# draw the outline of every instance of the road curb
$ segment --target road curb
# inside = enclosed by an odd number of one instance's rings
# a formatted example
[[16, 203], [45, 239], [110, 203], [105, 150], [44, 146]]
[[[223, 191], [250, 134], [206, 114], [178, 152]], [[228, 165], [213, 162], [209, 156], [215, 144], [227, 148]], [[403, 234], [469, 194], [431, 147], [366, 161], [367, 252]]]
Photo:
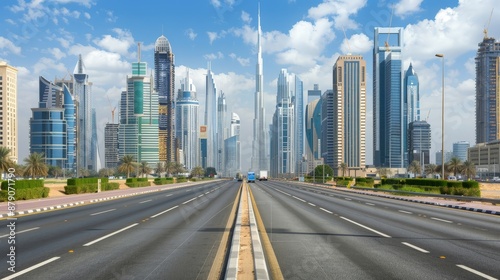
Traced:
[[225, 273], [225, 279], [237, 279], [238, 269], [238, 262], [240, 247], [240, 235], [241, 231], [242, 213], [242, 207], [243, 195], [241, 193], [238, 207], [238, 211], [234, 228], [233, 233], [228, 260]]
[[256, 279], [269, 279], [269, 273], [267, 267], [265, 258], [262, 244], [259, 236], [258, 229], [251, 199], [249, 189], [250, 188], [248, 185], [247, 192], [249, 212], [250, 228], [251, 233], [253, 254], [254, 258], [255, 274]]
[[153, 190], [148, 190], [126, 194], [120, 195], [113, 195], [113, 196], [84, 200], [76, 202], [72, 202], [54, 205], [21, 211], [17, 211], [12, 214], [8, 213], [0, 214], [0, 219], [35, 213], [60, 209], [73, 207], [76, 206], [81, 206], [85, 204], [89, 204], [116, 199], [144, 194], [153, 192], [157, 192], [166, 190], [170, 190], [180, 188], [187, 185], [178, 186], [172, 187], [171, 186], [157, 189]]

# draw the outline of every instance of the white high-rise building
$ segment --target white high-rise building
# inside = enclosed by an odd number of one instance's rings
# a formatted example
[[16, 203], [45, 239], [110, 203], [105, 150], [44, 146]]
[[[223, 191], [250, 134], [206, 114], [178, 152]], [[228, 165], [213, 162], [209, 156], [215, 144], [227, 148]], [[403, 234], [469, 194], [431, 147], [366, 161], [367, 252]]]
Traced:
[[221, 90], [218, 97], [217, 102], [217, 131], [218, 153], [218, 164], [216, 167], [218, 174], [226, 175], [225, 168], [225, 160], [224, 162], [225, 157], [224, 140], [228, 138], [228, 131], [229, 119], [227, 115], [227, 105], [225, 95]]
[[262, 57], [261, 36], [260, 13], [260, 8], [259, 6], [258, 15], [258, 36], [257, 40], [258, 48], [256, 70], [256, 80], [255, 103], [253, 126], [252, 162], [251, 166], [251, 170], [255, 172], [262, 170], [268, 170], [269, 167], [267, 149], [265, 118], [264, 102], [263, 97], [264, 95], [262, 86], [263, 84], [263, 64]]
[[277, 92], [276, 109], [274, 114], [271, 135], [271, 141], [270, 176], [275, 177], [288, 177], [295, 173], [296, 162], [295, 159], [296, 152], [295, 125], [295, 110], [292, 98], [292, 85], [291, 81], [293, 76], [288, 74], [287, 69], [282, 69], [278, 78], [277, 85]]
[[230, 127], [230, 134], [228, 138], [224, 142], [224, 146], [225, 154], [224, 152], [225, 160], [225, 176], [236, 176], [236, 173], [241, 172], [241, 153], [240, 130], [240, 119], [238, 115], [233, 112], [232, 115]]
[[213, 78], [213, 74], [210, 63], [207, 70], [206, 83], [206, 104], [205, 109], [204, 124], [207, 129], [207, 167], [212, 167], [217, 168], [218, 164], [218, 155], [217, 128], [218, 128], [217, 121], [217, 89], [216, 84]]
[[176, 105], [176, 117], [175, 132], [182, 151], [182, 156], [181, 161], [185, 166], [188, 171], [191, 171], [194, 167], [201, 166], [200, 157], [199, 125], [198, 119], [199, 115], [199, 102], [196, 96], [196, 88], [189, 76], [189, 71], [188, 69], [186, 77], [181, 85], [181, 89], [179, 90]]

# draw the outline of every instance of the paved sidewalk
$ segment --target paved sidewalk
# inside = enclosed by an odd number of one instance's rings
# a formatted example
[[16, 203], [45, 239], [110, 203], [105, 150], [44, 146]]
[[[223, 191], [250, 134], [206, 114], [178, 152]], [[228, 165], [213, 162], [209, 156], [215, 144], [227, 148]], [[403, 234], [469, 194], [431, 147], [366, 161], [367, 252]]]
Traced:
[[153, 192], [174, 189], [188, 186], [192, 186], [198, 184], [205, 183], [208, 181], [201, 181], [199, 182], [192, 182], [153, 186], [149, 187], [133, 188], [100, 192], [101, 193], [96, 193], [76, 194], [50, 198], [27, 200], [21, 200], [13, 202], [15, 208], [12, 212], [8, 210], [9, 205], [8, 202], [0, 202], [0, 218], [5, 218], [10, 216], [14, 216], [57, 209], [64, 208], [103, 201]]

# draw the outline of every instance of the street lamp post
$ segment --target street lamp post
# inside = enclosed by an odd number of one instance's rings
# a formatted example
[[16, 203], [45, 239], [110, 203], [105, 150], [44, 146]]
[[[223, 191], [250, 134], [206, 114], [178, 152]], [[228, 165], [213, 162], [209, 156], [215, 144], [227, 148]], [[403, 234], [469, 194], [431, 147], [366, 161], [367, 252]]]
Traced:
[[444, 102], [445, 98], [444, 85], [444, 54], [435, 54], [435, 56], [441, 58], [442, 62], [442, 148], [442, 156], [441, 154], [442, 160], [442, 165], [441, 169], [442, 173], [442, 179], [444, 179], [444, 175], [445, 173], [444, 168], [445, 164], [444, 159], [444, 131], [445, 127], [444, 122]]

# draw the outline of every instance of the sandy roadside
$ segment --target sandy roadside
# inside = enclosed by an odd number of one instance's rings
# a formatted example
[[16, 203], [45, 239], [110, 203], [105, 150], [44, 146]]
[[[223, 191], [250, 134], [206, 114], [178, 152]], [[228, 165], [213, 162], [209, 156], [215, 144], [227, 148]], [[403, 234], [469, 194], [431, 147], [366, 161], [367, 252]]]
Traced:
[[[44, 186], [50, 188], [49, 197], [54, 197], [65, 196], [64, 190], [64, 186], [66, 186], [66, 182], [61, 182], [59, 183], [45, 183]], [[121, 180], [112, 180], [109, 182], [116, 182], [120, 184], [119, 189], [128, 189], [129, 187], [125, 185], [125, 179]]]

